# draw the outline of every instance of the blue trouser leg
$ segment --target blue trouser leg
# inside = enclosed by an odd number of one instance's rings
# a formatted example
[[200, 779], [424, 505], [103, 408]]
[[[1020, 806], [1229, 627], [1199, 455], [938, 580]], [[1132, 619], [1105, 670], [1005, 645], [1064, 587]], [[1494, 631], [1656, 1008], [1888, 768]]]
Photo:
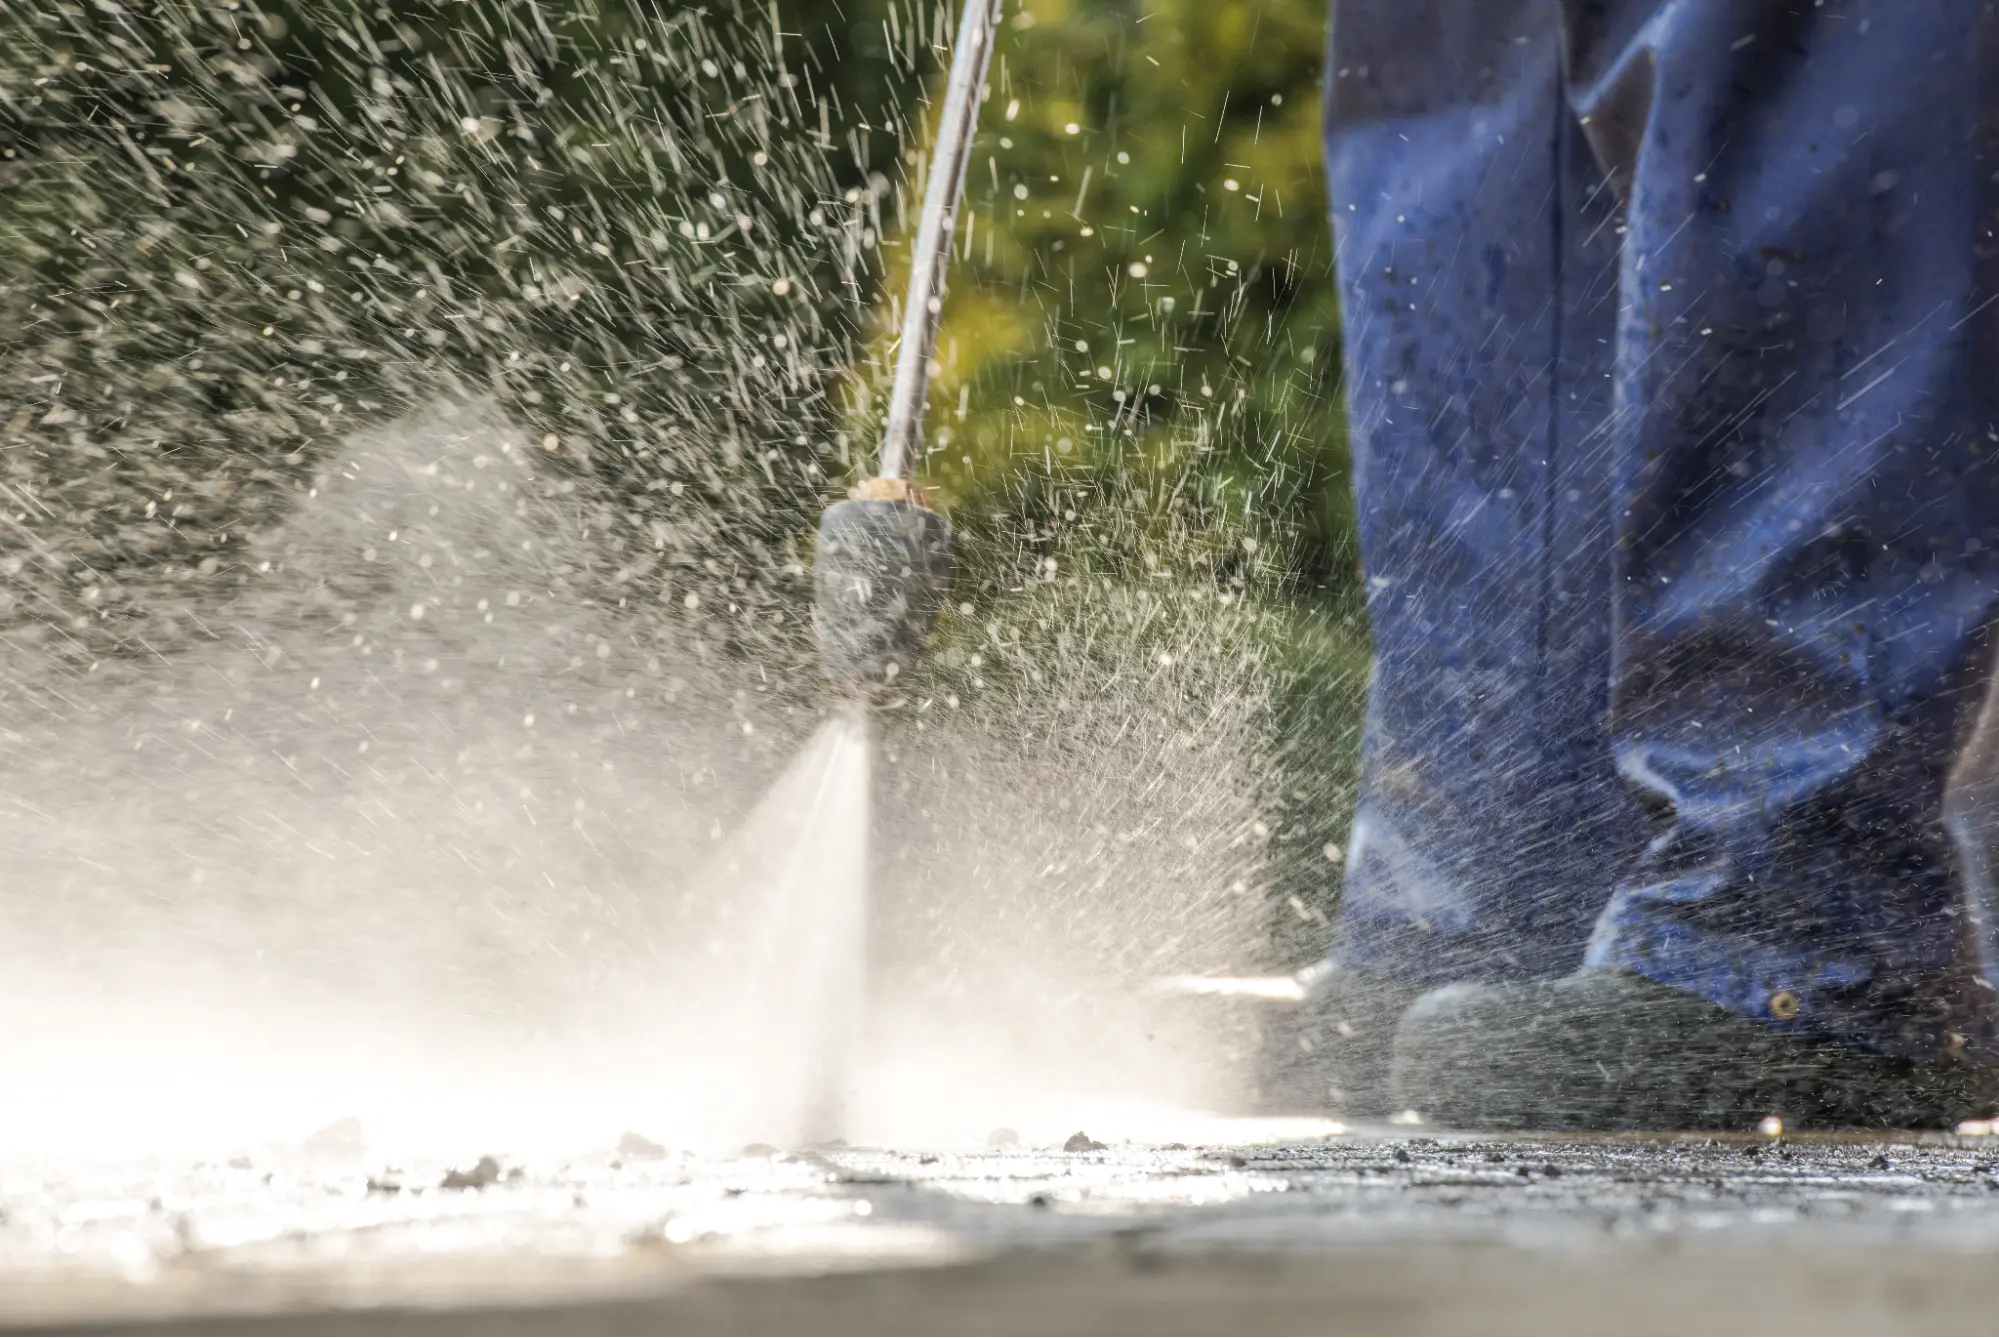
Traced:
[[1750, 0], [1684, 0], [1667, 4], [1574, 6], [1600, 11], [1571, 35], [1577, 108], [1603, 114], [1603, 148], [1630, 194], [1612, 428], [1617, 541], [1612, 680], [1613, 746], [1620, 773], [1671, 816], [1671, 826], [1620, 883], [1596, 930], [1588, 960], [1631, 969], [1786, 1026], [1916, 1058], [1982, 1041], [1968, 965], [1977, 956], [1939, 817], [1951, 760], [1989, 672], [1988, 624], [1999, 596], [1999, 470], [1989, 466], [1999, 435], [1999, 241], [1999, 20], [1988, 5], [1957, 0], [1832, 0], [1821, 7]]
[[[1966, 906], [1939, 818], [1946, 782], [1989, 671], [1989, 626], [1999, 595], [1999, 302], [1998, 17], [1970, 0], [1637, 0], [1503, 5], [1346, 0], [1335, 5], [1328, 154], [1347, 299], [1363, 542], [1380, 657], [1340, 958], [1420, 979], [1562, 970], [1579, 954], [1573, 927], [1593, 923], [1585, 960], [1635, 971], [1774, 1024], [1911, 1057], [1992, 1048], [1977, 970], [1999, 956]], [[1490, 197], [1507, 154], [1471, 132], [1480, 109], [1530, 122], [1565, 99], [1622, 200], [1615, 318], [1604, 331], [1611, 396], [1594, 425], [1544, 412], [1545, 451], [1513, 426], [1543, 386], [1588, 359], [1567, 322], [1550, 337], [1524, 296], [1474, 285], [1463, 251], [1516, 243], [1566, 192], [1511, 171], [1512, 209]], [[1566, 271], [1547, 265], [1536, 278], [1547, 311], [1571, 314]], [[1551, 635], [1562, 589], [1602, 592], [1582, 618]], [[1566, 696], [1596, 722], [1557, 729], [1545, 700]], [[1504, 346], [1506, 358], [1481, 364], [1463, 351]]]
[[1342, 960], [1416, 982], [1557, 975], [1578, 966], [1614, 869], [1637, 853], [1642, 815], [1613, 770], [1606, 724], [1610, 654], [1610, 471], [1602, 427], [1609, 409], [1618, 251], [1613, 199], [1565, 102], [1556, 0], [1483, 0], [1424, 5], [1402, 0], [1347, 0], [1334, 6], [1328, 97], [1328, 170], [1336, 226], [1361, 543], [1377, 657], [1365, 734], [1363, 774], [1337, 945]]

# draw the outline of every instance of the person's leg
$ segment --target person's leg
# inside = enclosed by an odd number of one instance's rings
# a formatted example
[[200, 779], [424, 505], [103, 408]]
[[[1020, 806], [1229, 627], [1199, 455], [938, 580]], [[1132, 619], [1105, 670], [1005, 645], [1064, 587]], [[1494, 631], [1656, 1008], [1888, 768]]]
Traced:
[[1585, 28], [1576, 35], [1580, 103], [1617, 100], [1643, 116], [1626, 158], [1632, 196], [1619, 357], [1616, 750], [1620, 771], [1675, 817], [1672, 832], [1621, 887], [1592, 944], [1591, 962], [1628, 968], [1789, 1028], [1919, 1059], [1963, 1048], [1963, 1022], [1953, 1021], [1964, 937], [1938, 813], [1950, 754], [1986, 668], [1985, 628], [1999, 596], [1999, 376], [1999, 240], [1999, 19], [1987, 6], [1940, 0], [1772, 6], [1760, 0], [1678, 0], [1631, 37]]
[[1615, 871], [1638, 851], [1639, 812], [1613, 772], [1605, 723], [1609, 669], [1609, 467], [1603, 436], [1615, 324], [1617, 243], [1612, 198], [1565, 102], [1558, 0], [1335, 0], [1327, 72], [1327, 164], [1336, 236], [1364, 578], [1377, 655], [1368, 711], [1361, 788], [1333, 957], [1336, 984], [1365, 979], [1375, 1006], [1338, 999], [1309, 1043], [1352, 1105], [1369, 1079], [1342, 1052], [1371, 1051], [1381, 1079], [1397, 1006], [1425, 987], [1452, 980], [1504, 981], [1560, 974], [1577, 967]]
[[[1946, 1117], [1973, 1091], [1949, 1066], [1994, 1053], [1989, 987], [1975, 988], [1972, 941], [1941, 820], [1945, 782], [1988, 675], [1988, 624], [1999, 602], [1999, 177], [1999, 14], [1963, 0], [1572, 0], [1567, 50], [1576, 109], [1627, 205], [1613, 419], [1615, 556], [1612, 739], [1618, 771], [1670, 825], [1617, 884], [1587, 951], [1596, 978], [1503, 1000], [1463, 990], [1412, 1015], [1414, 1041], [1449, 1039], [1403, 1073], [1411, 1098], [1510, 1028], [1552, 1052], [1542, 1092], [1514, 1083], [1523, 1107], [1560, 1123], [1648, 1122], [1671, 1093], [1672, 1075], [1629, 1049], [1647, 1014], [1662, 1019], [1653, 1053], [1720, 1062], [1698, 1034], [1800, 1070], [1852, 1058], [1853, 1101], [1820, 1092], [1801, 1104], [1833, 1122]], [[1736, 1088], [1702, 1107], [1717, 1119], [1753, 1117], [1755, 1101], [1796, 1099], [1745, 1069]], [[1932, 1089], [1935, 1101], [1903, 1100], [1910, 1083]], [[1454, 1108], [1496, 1116], [1485, 1096]]]

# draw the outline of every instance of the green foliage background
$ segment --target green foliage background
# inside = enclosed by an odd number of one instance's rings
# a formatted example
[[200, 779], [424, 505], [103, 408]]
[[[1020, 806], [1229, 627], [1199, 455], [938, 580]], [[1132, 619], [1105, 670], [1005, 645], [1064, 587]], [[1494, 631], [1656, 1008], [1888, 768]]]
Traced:
[[[887, 376], [903, 234], [912, 227], [923, 126], [953, 15], [908, 0], [732, 0], [707, 6], [622, 0], [217, 0], [0, 0], [0, 522], [0, 622], [80, 663], [169, 646], [256, 576], [239, 555], [345, 433], [446, 393], [490, 398], [592, 498], [601, 564], [581, 587], [607, 602], [704, 593], [731, 610], [723, 651], [798, 644], [806, 537], [818, 508], [866, 469]], [[1278, 858], [1301, 955], [1321, 931], [1334, 884], [1319, 850], [1344, 832], [1365, 663], [1338, 379], [1340, 343], [1317, 131], [1323, 0], [1007, 0], [937, 356], [924, 472], [960, 526], [966, 617], [946, 623], [940, 646], [969, 645], [989, 610], [1062, 574], [1254, 603], [1258, 654], [1277, 671], [1283, 795], [1302, 812]]]
[[944, 315], [925, 472], [992, 556], [979, 565], [1024, 578], [1043, 562], [1110, 570], [1126, 581], [1191, 578], [1196, 585], [1255, 592], [1259, 635], [1277, 684], [1274, 806], [1291, 812], [1271, 848], [1274, 934], [1282, 957], [1303, 961], [1321, 951], [1338, 880], [1321, 853], [1346, 839], [1367, 663], [1342, 406], [1338, 308], [1320, 160], [1319, 83], [1324, 35], [1323, 0], [1029, 0], [1010, 14], [994, 56], [992, 90], [968, 183], [960, 260]]
[[[1225, 540], [1260, 535], [1289, 579], [1318, 588], [1343, 584], [1353, 565], [1342, 419], [1337, 409], [1338, 325], [1318, 156], [1319, 6], [1299, 0], [1224, 5], [1158, 0], [1140, 4], [1035, 0], [1009, 22], [970, 189], [971, 235], [944, 331], [939, 423], [929, 467], [943, 485], [972, 502], [1114, 475], [1142, 478], [1152, 527], [1226, 568], [1240, 562]], [[957, 400], [967, 388], [965, 426], [953, 431]]]

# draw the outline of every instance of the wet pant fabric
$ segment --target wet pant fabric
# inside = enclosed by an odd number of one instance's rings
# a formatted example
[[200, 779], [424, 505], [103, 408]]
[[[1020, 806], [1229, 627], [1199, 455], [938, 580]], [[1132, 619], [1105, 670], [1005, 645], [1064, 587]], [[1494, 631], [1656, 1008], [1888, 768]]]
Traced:
[[1998, 908], [1962, 876], [1940, 815], [1991, 673], [1999, 556], [1999, 13], [1974, 0], [1333, 0], [1327, 78], [1327, 160], [1342, 294], [1363, 572], [1377, 655], [1335, 959], [1419, 983], [1556, 976], [1586, 964], [1624, 968], [1783, 1028], [1897, 1055], [1998, 1057], [1989, 979], [1999, 979]]

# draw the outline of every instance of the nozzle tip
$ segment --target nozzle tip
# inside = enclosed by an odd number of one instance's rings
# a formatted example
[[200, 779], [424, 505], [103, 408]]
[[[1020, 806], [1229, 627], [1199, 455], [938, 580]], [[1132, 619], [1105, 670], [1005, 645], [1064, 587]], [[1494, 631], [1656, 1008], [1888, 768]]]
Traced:
[[834, 504], [822, 516], [817, 537], [815, 625], [824, 673], [835, 681], [874, 685], [888, 684], [910, 672], [917, 662], [948, 592], [954, 547], [952, 531], [946, 518], [922, 505], [903, 480], [871, 480], [871, 484], [902, 484], [902, 496], [856, 498]]

